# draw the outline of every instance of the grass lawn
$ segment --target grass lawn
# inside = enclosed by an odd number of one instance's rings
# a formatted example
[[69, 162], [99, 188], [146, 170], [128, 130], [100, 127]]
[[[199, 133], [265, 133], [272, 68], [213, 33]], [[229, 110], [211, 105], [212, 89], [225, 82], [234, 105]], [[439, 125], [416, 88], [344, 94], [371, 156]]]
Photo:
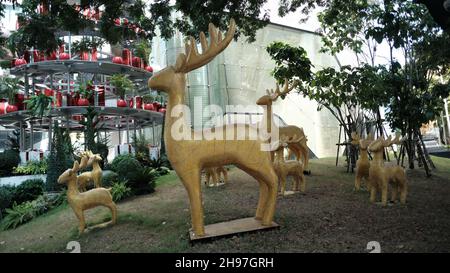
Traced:
[[[281, 225], [280, 229], [236, 236], [190, 246], [188, 240], [188, 231], [190, 223], [187, 195], [176, 174], [172, 173], [159, 179], [155, 193], [128, 199], [118, 204], [119, 219], [117, 225], [78, 236], [77, 231], [78, 222], [69, 206], [62, 206], [16, 229], [0, 232], [0, 252], [66, 252], [66, 244], [73, 239], [81, 243], [81, 252], [367, 252], [366, 247], [368, 241], [380, 241], [382, 252], [449, 252], [450, 246], [450, 159], [433, 157], [437, 169], [431, 178], [426, 178], [423, 169], [408, 170], [409, 190], [407, 205], [391, 204], [385, 208], [369, 202], [368, 192], [353, 192], [354, 175], [346, 173], [344, 167], [335, 167], [333, 158], [310, 161], [312, 176], [306, 176], [307, 192], [278, 198], [275, 221]], [[220, 187], [204, 188], [203, 192], [206, 224], [230, 220], [254, 215], [258, 196], [258, 184], [249, 175], [232, 167], [228, 184]], [[97, 208], [87, 212], [86, 216], [90, 224], [101, 222], [109, 218], [108, 209]]]

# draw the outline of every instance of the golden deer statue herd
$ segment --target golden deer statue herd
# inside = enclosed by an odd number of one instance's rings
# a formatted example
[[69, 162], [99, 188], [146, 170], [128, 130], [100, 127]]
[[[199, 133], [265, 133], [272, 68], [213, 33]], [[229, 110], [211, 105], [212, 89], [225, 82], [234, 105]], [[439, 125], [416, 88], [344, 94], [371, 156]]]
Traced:
[[[205, 236], [201, 180], [201, 171], [205, 169], [208, 185], [210, 178], [218, 185], [220, 171], [224, 176], [224, 182], [228, 180], [225, 165], [232, 164], [256, 179], [259, 184], [259, 198], [254, 218], [264, 226], [270, 226], [274, 217], [278, 188], [283, 195], [286, 187], [286, 178], [291, 175], [294, 179], [293, 190], [304, 192], [306, 184], [303, 173], [308, 167], [308, 152], [307, 139], [302, 128], [291, 126], [277, 127], [273, 121], [272, 104], [279, 98], [287, 94], [297, 86], [296, 80], [290, 85], [286, 79], [282, 92], [277, 83], [276, 90], [267, 90], [267, 94], [257, 100], [256, 105], [265, 106], [263, 120], [265, 124], [264, 130], [269, 133], [273, 130], [278, 130], [280, 137], [271, 151], [261, 149], [261, 145], [269, 143], [271, 139], [267, 140], [254, 139], [247, 136], [257, 135], [259, 128], [250, 124], [237, 124], [193, 131], [186, 119], [173, 114], [176, 107], [185, 104], [186, 74], [209, 63], [230, 44], [234, 36], [236, 27], [233, 18], [224, 37], [211, 23], [209, 27], [209, 44], [204, 33], [200, 32], [201, 55], [198, 51], [195, 39], [191, 37], [189, 42], [185, 44], [185, 53], [180, 53], [175, 63], [155, 73], [148, 81], [148, 87], [168, 94], [164, 136], [168, 159], [186, 189], [189, 198], [193, 233], [198, 237]], [[358, 191], [364, 178], [370, 193], [370, 201], [374, 203], [377, 192], [381, 192], [383, 205], [386, 205], [388, 185], [392, 187], [391, 201], [395, 201], [399, 192], [401, 204], [406, 202], [407, 186], [405, 171], [399, 166], [389, 167], [384, 165], [383, 156], [384, 148], [399, 142], [399, 135], [394, 140], [379, 138], [375, 141], [371, 135], [362, 140], [358, 134], [352, 133], [352, 144], [359, 146], [360, 156], [358, 161], [354, 188]], [[80, 222], [79, 230], [81, 234], [86, 229], [83, 211], [98, 206], [108, 207], [113, 215], [110, 223], [115, 223], [117, 215], [116, 208], [109, 190], [101, 187], [102, 172], [99, 163], [102, 159], [99, 155], [88, 151], [81, 154], [80, 164], [76, 160], [73, 167], [59, 176], [58, 182], [68, 184], [67, 197], [70, 205]], [[175, 123], [185, 129], [182, 133], [184, 138], [176, 139], [171, 129]], [[295, 154], [297, 160], [285, 160], [284, 152], [286, 148]], [[237, 126], [246, 131], [245, 139], [236, 138]], [[202, 137], [206, 133], [224, 136], [223, 138], [206, 140]], [[77, 175], [78, 171], [92, 165], [92, 171]], [[86, 191], [86, 187], [89, 182], [93, 182], [95, 188]], [[374, 159], [369, 161], [368, 152], [372, 153]], [[230, 135], [235, 137], [230, 140]]]

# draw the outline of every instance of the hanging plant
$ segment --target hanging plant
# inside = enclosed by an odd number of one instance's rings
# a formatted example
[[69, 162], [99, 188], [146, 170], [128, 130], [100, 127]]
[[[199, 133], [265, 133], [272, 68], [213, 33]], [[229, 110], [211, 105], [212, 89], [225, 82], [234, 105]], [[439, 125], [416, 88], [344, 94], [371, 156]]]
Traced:
[[148, 94], [143, 96], [142, 97], [143, 103], [148, 104], [148, 103], [152, 103], [155, 99], [155, 96]]
[[149, 41], [145, 40], [142, 40], [133, 44], [134, 56], [136, 56], [142, 59], [146, 64], [151, 53], [151, 47]]
[[73, 52], [79, 53], [84, 52], [88, 52], [91, 48], [91, 42], [88, 38], [84, 37], [81, 40], [73, 42], [71, 46]]
[[124, 99], [125, 96], [128, 92], [132, 90], [133, 86], [133, 85], [132, 81], [128, 78], [128, 75], [120, 74], [115, 74], [111, 76], [110, 80], [111, 86], [112, 84], [115, 88], [114, 89], [114, 93], [122, 99]]
[[18, 92], [20, 88], [20, 82], [18, 78], [5, 77], [1, 77], [3, 78], [0, 78], [0, 96], [8, 98], [8, 103], [11, 105], [15, 104], [15, 96]]
[[32, 96], [27, 100], [23, 101], [27, 105], [27, 109], [31, 112], [33, 116], [37, 118], [41, 118], [45, 115], [48, 115], [49, 111], [50, 111], [52, 102], [56, 101], [55, 100], [52, 96], [46, 96], [46, 95], [41, 93], [41, 94]]

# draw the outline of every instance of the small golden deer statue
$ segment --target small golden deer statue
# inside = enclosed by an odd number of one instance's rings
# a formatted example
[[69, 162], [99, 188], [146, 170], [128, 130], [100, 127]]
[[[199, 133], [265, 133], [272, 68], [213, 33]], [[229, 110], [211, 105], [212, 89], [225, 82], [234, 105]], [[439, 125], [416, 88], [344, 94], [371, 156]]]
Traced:
[[369, 145], [368, 149], [373, 155], [373, 159], [370, 165], [369, 171], [370, 201], [373, 203], [376, 199], [377, 191], [381, 191], [381, 202], [383, 206], [387, 206], [388, 190], [389, 183], [392, 187], [391, 198], [392, 203], [396, 201], [398, 192], [400, 192], [400, 201], [402, 204], [406, 204], [407, 190], [407, 180], [405, 171], [402, 167], [397, 165], [393, 166], [384, 166], [383, 153], [385, 147], [400, 143], [400, 136], [398, 133], [395, 139], [391, 141], [391, 136], [385, 140], [382, 136], [380, 137]]
[[269, 132], [271, 132], [272, 128], [279, 130], [280, 137], [286, 137], [291, 138], [295, 135], [300, 137], [301, 140], [298, 142], [290, 142], [288, 145], [288, 149], [293, 152], [298, 160], [302, 160], [304, 170], [307, 170], [309, 161], [309, 149], [307, 146], [307, 139], [302, 128], [293, 125], [289, 125], [277, 128], [273, 120], [273, 116], [272, 105], [280, 96], [285, 96], [291, 91], [298, 85], [298, 81], [294, 81], [290, 87], [288, 81], [289, 80], [285, 79], [285, 83], [283, 87], [283, 91], [280, 90], [280, 86], [276, 83], [276, 89], [266, 90], [267, 94], [259, 98], [256, 102], [257, 105], [266, 106], [264, 110], [263, 120], [266, 122], [267, 130]]
[[79, 220], [79, 233], [81, 234], [85, 231], [86, 225], [84, 214], [85, 210], [99, 206], [105, 206], [111, 210], [112, 217], [111, 221], [94, 226], [94, 228], [107, 226], [107, 225], [116, 223], [117, 211], [115, 203], [113, 202], [111, 194], [109, 190], [104, 188], [95, 188], [85, 192], [80, 193], [78, 189], [77, 178], [77, 174], [80, 166], [77, 160], [75, 161], [72, 169], [69, 169], [59, 176], [58, 183], [63, 184], [67, 184], [68, 189], [67, 192], [67, 200]]
[[303, 172], [303, 165], [299, 161], [295, 160], [284, 160], [284, 153], [285, 147], [289, 145], [290, 142], [298, 143], [305, 136], [289, 138], [285, 136], [280, 136], [280, 144], [278, 148], [275, 153], [274, 163], [274, 167], [276, 172], [278, 176], [280, 188], [280, 194], [283, 195], [285, 194], [286, 182], [288, 176], [292, 176], [294, 178], [293, 191], [298, 191], [305, 192], [306, 188], [305, 178]]
[[87, 186], [89, 182], [93, 182], [95, 188], [98, 188], [102, 186], [102, 170], [99, 163], [102, 159], [99, 154], [94, 154], [90, 151], [86, 151], [82, 153], [81, 152], [80, 169], [81, 170], [88, 166], [92, 166], [92, 171], [84, 172], [78, 176], [78, 184], [81, 191], [86, 191]]
[[219, 182], [221, 181], [221, 177], [223, 176], [223, 182], [226, 183], [228, 182], [228, 174], [226, 168], [222, 166], [218, 167], [210, 167], [205, 169], [206, 177], [205, 183], [207, 186], [211, 186], [210, 180], [212, 179], [212, 184], [213, 182], [214, 186], [219, 186]]
[[[217, 31], [213, 24], [209, 24], [209, 45], [204, 32], [200, 33], [201, 55], [198, 51], [195, 39], [191, 37], [190, 42], [185, 45], [185, 53], [179, 54], [175, 65], [171, 65], [153, 74], [148, 83], [149, 87], [168, 94], [167, 111], [164, 134], [167, 156], [187, 191], [190, 202], [193, 233], [197, 238], [205, 235], [204, 220], [201, 187], [201, 170], [208, 167], [214, 167], [232, 164], [249, 174], [258, 181], [260, 186], [259, 199], [256, 211], [255, 219], [260, 221], [261, 225], [271, 226], [275, 211], [277, 195], [277, 176], [273, 168], [270, 152], [261, 149], [262, 145], [267, 145], [267, 140], [231, 137], [227, 139], [227, 136], [235, 136], [235, 127], [240, 126], [250, 135], [258, 135], [258, 128], [247, 124], [236, 124], [232, 126], [225, 125], [201, 130], [192, 130], [184, 115], [180, 118], [176, 113], [180, 111], [180, 106], [185, 105], [186, 83], [186, 74], [191, 71], [207, 64], [226, 48], [233, 39], [236, 27], [234, 20], [231, 20], [228, 32], [222, 38], [222, 33]], [[222, 138], [207, 139], [203, 137], [206, 131], [221, 134]], [[174, 128], [183, 128], [183, 137], [179, 138], [175, 136], [173, 132]]]
[[360, 190], [362, 179], [366, 179], [366, 184], [368, 185], [369, 174], [369, 170], [370, 164], [367, 150], [370, 143], [374, 141], [372, 134], [368, 134], [367, 139], [361, 139], [358, 133], [354, 132], [351, 134], [352, 138], [351, 143], [356, 146], [359, 146], [360, 155], [356, 163], [355, 189], [356, 191]]

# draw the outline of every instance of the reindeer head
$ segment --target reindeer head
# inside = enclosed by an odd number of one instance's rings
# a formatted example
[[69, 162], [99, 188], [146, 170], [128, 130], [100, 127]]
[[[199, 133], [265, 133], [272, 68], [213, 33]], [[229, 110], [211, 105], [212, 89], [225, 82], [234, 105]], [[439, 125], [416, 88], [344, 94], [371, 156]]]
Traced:
[[291, 136], [288, 136], [282, 135], [278, 141], [274, 142], [274, 143], [277, 147], [277, 148], [273, 150], [276, 150], [287, 147], [290, 143], [298, 143], [302, 141], [306, 137], [302, 136], [298, 136], [296, 135], [289, 137]]
[[65, 172], [60, 175], [57, 182], [60, 184], [63, 184], [68, 182], [69, 181], [78, 179], [77, 178], [77, 173], [79, 169], [79, 165], [78, 161], [75, 161], [72, 169], [67, 169]]
[[267, 94], [259, 98], [256, 103], [258, 105], [272, 105], [272, 103], [278, 99], [278, 97], [282, 96], [287, 94], [297, 86], [298, 82], [299, 81], [294, 81], [294, 82], [290, 87], [289, 84], [288, 79], [285, 79], [285, 82], [282, 93], [278, 84], [277, 82], [275, 92], [272, 88], [271, 90], [268, 89], [266, 90]]
[[92, 151], [86, 151], [85, 154], [89, 159], [87, 163], [87, 166], [91, 166], [94, 162], [98, 162], [102, 160], [102, 156], [101, 158], [100, 154], [93, 154]]
[[210, 62], [213, 58], [224, 50], [228, 46], [232, 39], [233, 39], [236, 27], [234, 19], [231, 19], [229, 29], [222, 40], [222, 33], [217, 31], [216, 27], [210, 23], [209, 26], [210, 44], [208, 45], [205, 34], [201, 31], [200, 36], [200, 41], [202, 48], [202, 54], [198, 53], [195, 39], [191, 36], [188, 43], [185, 44], [185, 53], [180, 53], [177, 58], [176, 64], [169, 66], [162, 70], [157, 72], [149, 79], [148, 84], [150, 88], [162, 91], [168, 93], [173, 90], [178, 90], [184, 92], [184, 85], [182, 91], [176, 88], [172, 88], [177, 81], [174, 80], [176, 76], [184, 78], [185, 74], [202, 66]]
[[376, 140], [371, 143], [368, 148], [370, 152], [377, 152], [381, 151], [384, 147], [388, 147], [394, 144], [400, 144], [400, 134], [396, 134], [396, 136], [392, 141], [392, 136], [389, 136], [388, 139], [384, 140], [384, 139], [382, 136], [380, 137]]
[[366, 139], [361, 139], [358, 133], [354, 132], [351, 134], [352, 138], [351, 144], [355, 145], [359, 145], [360, 149], [363, 150], [367, 150], [369, 145], [374, 141], [374, 138], [372, 134], [370, 132], [367, 136]]

